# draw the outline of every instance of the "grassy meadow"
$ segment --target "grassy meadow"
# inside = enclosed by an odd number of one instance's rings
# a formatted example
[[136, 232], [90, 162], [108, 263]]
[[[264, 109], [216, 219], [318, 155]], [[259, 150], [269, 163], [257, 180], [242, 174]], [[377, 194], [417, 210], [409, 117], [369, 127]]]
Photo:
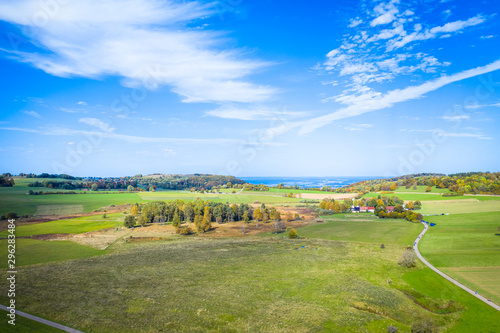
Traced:
[[[449, 307], [447, 302], [456, 297], [456, 290], [451, 290], [448, 296], [429, 297], [416, 291], [404, 278], [406, 273], [417, 272], [422, 268], [407, 269], [398, 265], [397, 261], [404, 249], [398, 246], [381, 249], [378, 244], [362, 245], [357, 243], [312, 239], [289, 240], [279, 237], [269, 238], [225, 239], [205, 241], [160, 242], [147, 244], [126, 244], [105, 255], [90, 258], [21, 267], [18, 274], [20, 293], [18, 299], [24, 310], [84, 331], [120, 332], [138, 329], [142, 331], [188, 331], [192, 332], [223, 331], [246, 331], [275, 332], [279, 331], [384, 332], [389, 324], [398, 327], [398, 332], [409, 332], [413, 323], [425, 319], [432, 320], [436, 326], [445, 329], [460, 326], [460, 320], [472, 308], [479, 307], [485, 319], [495, 325], [496, 314], [484, 305], [471, 303], [465, 298], [460, 304]], [[421, 305], [415, 303], [404, 291], [418, 295]], [[431, 282], [439, 283], [439, 277], [430, 275]], [[0, 295], [1, 302], [5, 302], [5, 295]]]
[[[102, 215], [95, 215], [47, 222], [24, 225], [16, 227], [16, 237], [49, 234], [56, 234], [63, 233], [76, 234], [99, 230], [101, 229], [119, 227], [123, 226], [123, 214], [119, 213], [107, 214], [107, 218], [103, 218]], [[0, 237], [7, 237], [9, 231], [5, 230], [0, 233]]]
[[423, 226], [419, 223], [412, 223], [405, 220], [394, 220], [388, 219], [380, 220], [376, 219], [370, 222], [351, 220], [346, 221], [340, 217], [330, 217], [324, 216], [326, 223], [319, 223], [305, 227], [300, 229], [300, 235], [309, 238], [314, 238], [358, 242], [378, 243], [386, 245], [391, 244], [402, 246], [411, 246], [419, 232], [423, 231]]
[[372, 192], [364, 194], [363, 197], [369, 197], [367, 198], [382, 196], [386, 196], [390, 197], [395, 196], [405, 201], [414, 201], [418, 200], [423, 202], [424, 201], [441, 201], [454, 200], [452, 201], [461, 200], [469, 200], [474, 199], [479, 201], [483, 201], [500, 200], [500, 197], [486, 196], [464, 196], [446, 197], [436, 193], [397, 193], [397, 192], [386, 194], [382, 194], [378, 192]]

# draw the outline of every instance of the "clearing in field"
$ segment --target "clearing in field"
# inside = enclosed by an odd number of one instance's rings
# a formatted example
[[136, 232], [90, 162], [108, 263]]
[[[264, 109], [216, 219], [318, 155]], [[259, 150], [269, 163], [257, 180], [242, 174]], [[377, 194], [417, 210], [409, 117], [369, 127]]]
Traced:
[[299, 234], [304, 237], [346, 241], [365, 242], [383, 244], [395, 244], [403, 246], [407, 246], [412, 244], [419, 233], [423, 228], [420, 223], [413, 223], [401, 220], [380, 220], [376, 219], [370, 222], [362, 222], [349, 219], [346, 221], [339, 217], [334, 218], [328, 217], [324, 217], [327, 223], [317, 223], [300, 229]]
[[301, 193], [301, 198], [310, 199], [316, 199], [321, 200], [325, 198], [331, 198], [337, 200], [339, 200], [352, 199], [358, 195], [357, 193], [337, 193], [326, 192], [322, 193]]
[[35, 215], [43, 216], [46, 215], [64, 215], [81, 213], [84, 211], [83, 206], [84, 205], [38, 205], [37, 208]]

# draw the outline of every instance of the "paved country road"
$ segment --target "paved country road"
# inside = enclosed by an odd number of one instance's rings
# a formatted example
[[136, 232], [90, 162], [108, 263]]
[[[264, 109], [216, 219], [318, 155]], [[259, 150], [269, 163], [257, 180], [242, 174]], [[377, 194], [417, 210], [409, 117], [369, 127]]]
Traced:
[[439, 270], [432, 265], [425, 259], [423, 257], [418, 250], [418, 246], [419, 242], [422, 238], [429, 228], [429, 226], [423, 222], [421, 223], [424, 224], [424, 229], [414, 242], [413, 248], [418, 258], [426, 265], [431, 269], [449, 281], [458, 286], [472, 295], [499, 311], [500, 311], [500, 306], [488, 300], [484, 297], [476, 293], [472, 290], [450, 277]]
[[[20, 316], [39, 322], [47, 325], [67, 332], [76, 333], [84, 333], [82, 332], [77, 330], [57, 323], [41, 318], [34, 316], [18, 310], [16, 310], [16, 315]], [[0, 305], [0, 309], [2, 309], [6, 311], [9, 311], [7, 307], [3, 305]]]

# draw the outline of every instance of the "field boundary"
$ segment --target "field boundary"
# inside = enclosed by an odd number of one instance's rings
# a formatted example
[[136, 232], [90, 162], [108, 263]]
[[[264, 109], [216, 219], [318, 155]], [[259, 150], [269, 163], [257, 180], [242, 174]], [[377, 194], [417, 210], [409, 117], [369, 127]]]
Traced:
[[446, 279], [482, 301], [487, 304], [499, 311], [500, 311], [500, 306], [490, 301], [484, 297], [478, 294], [464, 285], [439, 270], [427, 261], [419, 252], [418, 247], [419, 242], [423, 237], [429, 228], [429, 226], [423, 222], [422, 223], [424, 226], [424, 230], [419, 234], [414, 243], [413, 248], [417, 256], [424, 264], [437, 273]]
[[[41, 323], [61, 330], [72, 333], [84, 333], [84, 332], [65, 326], [36, 316], [17, 310], [15, 310], [15, 314], [24, 317]], [[9, 311], [9, 309], [5, 306], [0, 304], [0, 309], [7, 311]]]

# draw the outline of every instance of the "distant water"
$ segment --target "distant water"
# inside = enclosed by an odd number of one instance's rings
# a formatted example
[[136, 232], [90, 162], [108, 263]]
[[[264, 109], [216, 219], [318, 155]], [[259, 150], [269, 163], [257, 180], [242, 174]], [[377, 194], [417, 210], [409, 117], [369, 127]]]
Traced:
[[340, 187], [358, 182], [364, 180], [384, 178], [382, 177], [237, 177], [251, 184], [263, 184], [271, 187], [276, 185], [282, 183], [287, 186], [293, 186], [297, 185], [303, 188], [320, 188], [324, 186], [330, 186], [334, 188]]

